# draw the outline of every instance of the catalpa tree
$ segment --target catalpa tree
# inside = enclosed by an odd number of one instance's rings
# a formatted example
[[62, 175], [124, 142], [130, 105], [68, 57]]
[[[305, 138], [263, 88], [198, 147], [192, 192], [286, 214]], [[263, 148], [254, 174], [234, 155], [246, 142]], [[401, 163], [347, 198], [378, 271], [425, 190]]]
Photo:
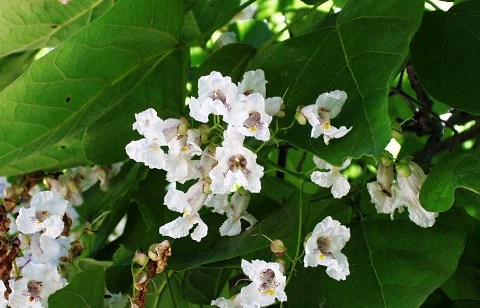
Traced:
[[249, 307], [399, 307], [480, 305], [480, 212], [479, 105], [480, 1], [396, 0], [277, 0], [4, 0], [0, 2], [0, 216], [1, 307]]

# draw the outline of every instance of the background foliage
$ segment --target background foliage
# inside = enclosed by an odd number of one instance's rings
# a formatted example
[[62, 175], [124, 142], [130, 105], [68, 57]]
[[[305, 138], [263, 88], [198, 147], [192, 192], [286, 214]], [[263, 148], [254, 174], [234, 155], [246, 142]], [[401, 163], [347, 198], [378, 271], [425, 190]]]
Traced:
[[[325, 216], [330, 215], [351, 227], [352, 237], [345, 250], [351, 265], [351, 274], [345, 282], [332, 281], [322, 270], [297, 268], [287, 289], [289, 307], [321, 306], [334, 307], [404, 307], [438, 305], [456, 306], [480, 304], [480, 224], [479, 144], [480, 8], [479, 1], [452, 1], [448, 12], [418, 0], [311, 1], [281, 0], [236, 1], [210, 0], [73, 0], [66, 6], [55, 0], [18, 1], [5, 0], [0, 3], [0, 117], [0, 176], [13, 176], [40, 170], [51, 172], [79, 165], [106, 164], [126, 160], [125, 145], [138, 136], [131, 129], [135, 113], [153, 106], [162, 118], [188, 116], [185, 98], [196, 93], [198, 77], [217, 70], [239, 82], [245, 70], [260, 68], [266, 72], [268, 96], [282, 96], [287, 106], [283, 126], [290, 124], [297, 106], [311, 104], [320, 93], [341, 89], [348, 93], [347, 103], [336, 121], [354, 129], [348, 135], [326, 147], [321, 140], [309, 139], [309, 127], [296, 125], [261, 152], [266, 167], [275, 161], [302, 174], [309, 169], [312, 153], [336, 164], [348, 157], [356, 159], [346, 173], [353, 187], [348, 197], [334, 201], [327, 190], [312, 185], [300, 186], [299, 179], [270, 172], [262, 179], [262, 194], [253, 196], [250, 211], [260, 221], [255, 227], [233, 238], [220, 237], [216, 231], [223, 221], [218, 214], [205, 214], [205, 220], [213, 231], [199, 244], [186, 238], [173, 241], [168, 270], [153, 279], [148, 298], [149, 307], [191, 306], [208, 305], [213, 298], [233, 294], [241, 259], [274, 259], [269, 250], [269, 242], [258, 234], [280, 239], [293, 251], [296, 245], [300, 206], [304, 207], [304, 236]], [[102, 306], [104, 285], [112, 292], [131, 292], [130, 259], [136, 250], [162, 240], [157, 228], [172, 219], [163, 203], [165, 174], [128, 161], [105, 193], [96, 186], [85, 194], [85, 203], [79, 209], [81, 220], [91, 222], [101, 215], [105, 218], [95, 224], [95, 235], [82, 234], [86, 248], [69, 273], [69, 285], [50, 297], [51, 307]], [[441, 212], [439, 221], [430, 229], [420, 228], [400, 214], [392, 222], [388, 216], [376, 214], [365, 186], [375, 178], [374, 163], [394, 134], [401, 147], [399, 157], [412, 156], [429, 174], [420, 194], [422, 205], [428, 210]], [[219, 32], [235, 31], [239, 42], [221, 47], [214, 43]], [[111, 242], [107, 239], [124, 215], [128, 218], [123, 235]], [[257, 4], [253, 20], [234, 19], [250, 3]], [[37, 51], [46, 47], [55, 48], [39, 59]]]

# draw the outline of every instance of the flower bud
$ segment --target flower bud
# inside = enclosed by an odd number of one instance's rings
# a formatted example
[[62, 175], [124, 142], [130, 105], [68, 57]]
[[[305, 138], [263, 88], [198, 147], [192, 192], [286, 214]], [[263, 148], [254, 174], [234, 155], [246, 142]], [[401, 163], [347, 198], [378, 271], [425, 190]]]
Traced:
[[303, 114], [300, 110], [296, 112], [295, 117], [295, 118], [300, 125], [306, 125], [307, 121], [306, 117]]
[[394, 164], [394, 160], [393, 156], [390, 152], [386, 151], [385, 150], [381, 156], [381, 165], [382, 163], [385, 167], [389, 167], [393, 165]]
[[209, 194], [211, 193], [211, 189], [210, 188], [211, 184], [211, 180], [209, 181], [205, 181], [205, 183], [203, 187], [203, 193], [208, 195]]
[[141, 250], [137, 250], [135, 253], [135, 254], [132, 261], [135, 264], [137, 264], [141, 266], [142, 267], [144, 267], [147, 263], [149, 259], [147, 255], [142, 252]]
[[275, 115], [277, 117], [281, 118], [285, 117], [286, 114], [284, 110], [282, 110], [278, 111]]
[[408, 163], [409, 162], [401, 161], [396, 163], [395, 165], [395, 169], [399, 175], [403, 176], [404, 177], [409, 177], [412, 172], [412, 171]]
[[200, 140], [201, 144], [205, 144], [209, 142], [209, 137], [208, 133], [201, 133], [200, 138]]
[[393, 122], [391, 126], [391, 130], [392, 138], [396, 139], [399, 143], [400, 142], [403, 140], [403, 131], [401, 126], [400, 123], [396, 122]]
[[278, 239], [271, 241], [270, 246], [271, 251], [278, 257], [280, 257], [284, 256], [287, 251], [287, 249], [282, 241]]
[[182, 122], [178, 127], [178, 134], [184, 136], [188, 135], [187, 134], [188, 128], [188, 123], [186, 119], [182, 117], [182, 119], [181, 117]]

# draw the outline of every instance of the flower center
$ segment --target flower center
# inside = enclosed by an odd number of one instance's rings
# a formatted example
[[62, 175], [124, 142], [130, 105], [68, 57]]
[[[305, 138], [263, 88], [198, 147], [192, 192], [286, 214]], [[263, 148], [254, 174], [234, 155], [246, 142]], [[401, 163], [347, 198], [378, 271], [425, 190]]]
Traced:
[[228, 160], [228, 169], [233, 172], [239, 171], [239, 170], [243, 172], [248, 171], [246, 168], [247, 166], [247, 159], [242, 155], [237, 155], [239, 154], [231, 156]]
[[23, 296], [28, 296], [29, 303], [40, 299], [40, 293], [42, 285], [42, 282], [38, 282], [33, 280], [30, 280], [27, 284], [27, 290], [23, 290], [22, 293]]
[[250, 129], [250, 131], [254, 132], [258, 129], [263, 127], [263, 124], [261, 120], [261, 114], [258, 112], [251, 112], [248, 117], [243, 124], [246, 128]]
[[226, 96], [222, 93], [220, 89], [217, 89], [213, 91], [211, 98], [214, 100], [220, 100], [224, 105], [226, 102]]
[[326, 130], [330, 129], [330, 119], [329, 112], [331, 111], [323, 108], [319, 108], [318, 112], [319, 116], [320, 123], [323, 125]]
[[275, 274], [273, 270], [271, 269], [266, 269], [262, 271], [260, 275], [261, 283], [258, 289], [259, 291], [262, 295], [266, 295], [273, 296], [275, 293], [275, 288], [279, 286], [280, 284], [275, 282]]
[[42, 211], [40, 212], [36, 212], [35, 214], [35, 218], [39, 221], [37, 222], [42, 222], [46, 219], [48, 218], [49, 214], [49, 212], [47, 211]]
[[323, 260], [326, 256], [331, 255], [330, 250], [331, 247], [330, 246], [332, 239], [329, 237], [324, 237], [322, 236], [317, 238], [317, 248], [315, 252], [319, 254], [320, 261], [321, 260]]

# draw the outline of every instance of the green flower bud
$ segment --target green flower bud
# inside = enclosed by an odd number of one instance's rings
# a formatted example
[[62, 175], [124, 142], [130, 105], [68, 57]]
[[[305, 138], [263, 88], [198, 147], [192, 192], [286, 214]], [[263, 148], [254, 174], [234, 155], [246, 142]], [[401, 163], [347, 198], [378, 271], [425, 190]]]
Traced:
[[270, 246], [271, 251], [278, 257], [280, 257], [284, 256], [287, 251], [287, 249], [282, 241], [278, 239], [271, 241]]
[[399, 175], [403, 176], [404, 177], [409, 177], [412, 172], [412, 171], [408, 163], [403, 160], [401, 161], [396, 163], [395, 165], [395, 169]]

